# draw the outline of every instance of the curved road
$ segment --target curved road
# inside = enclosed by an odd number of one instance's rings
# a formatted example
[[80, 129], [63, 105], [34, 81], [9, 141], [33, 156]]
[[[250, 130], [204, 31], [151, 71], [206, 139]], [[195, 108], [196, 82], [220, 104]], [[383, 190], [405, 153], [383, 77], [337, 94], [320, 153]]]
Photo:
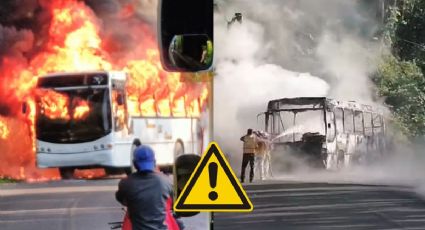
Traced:
[[[55, 181], [46, 183], [28, 184], [23, 183], [0, 185], [0, 230], [55, 230], [106, 230], [111, 228], [107, 223], [121, 221], [123, 217], [124, 213], [120, 204], [115, 199], [115, 193], [118, 183], [118, 179], [105, 179], [101, 180], [79, 180]], [[204, 213], [190, 218], [184, 218], [184, 222], [188, 229], [206, 229], [209, 225], [209, 215]]]
[[238, 214], [230, 213], [214, 214], [214, 229], [241, 229], [245, 230], [256, 229], [264, 230], [269, 229], [345, 229], [425, 229], [425, 202], [417, 195], [408, 188], [402, 187], [355, 185], [343, 184], [309, 183], [267, 182], [263, 184], [255, 184], [245, 186], [249, 196], [254, 205], [254, 211], [250, 213], [242, 213]]
[[[254, 206], [254, 211], [250, 213], [215, 213], [214, 218], [214, 229], [241, 229], [245, 230], [256, 229], [368, 229], [425, 229], [425, 202], [407, 187], [314, 183], [300, 183], [284, 181], [270, 181], [245, 185], [246, 190]], [[0, 230], [33, 230], [37, 229], [50, 230], [109, 229], [108, 222], [121, 221], [123, 213], [120, 206], [114, 199], [114, 193], [117, 187], [118, 179], [106, 179], [104, 180], [80, 180], [62, 181], [34, 184], [14, 184], [0, 185]], [[208, 229], [208, 216], [204, 214], [193, 218], [183, 220], [190, 229]]]

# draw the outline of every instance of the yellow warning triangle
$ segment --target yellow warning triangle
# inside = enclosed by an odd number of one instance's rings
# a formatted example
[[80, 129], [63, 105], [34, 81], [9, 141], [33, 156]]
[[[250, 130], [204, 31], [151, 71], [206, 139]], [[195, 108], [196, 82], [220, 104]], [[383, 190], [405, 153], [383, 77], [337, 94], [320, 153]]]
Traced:
[[217, 143], [211, 142], [206, 152], [202, 157], [183, 190], [175, 203], [174, 208], [175, 211], [186, 212], [209, 211], [220, 212], [247, 212], [253, 210], [253, 206], [246, 193], [239, 182], [222, 152]]

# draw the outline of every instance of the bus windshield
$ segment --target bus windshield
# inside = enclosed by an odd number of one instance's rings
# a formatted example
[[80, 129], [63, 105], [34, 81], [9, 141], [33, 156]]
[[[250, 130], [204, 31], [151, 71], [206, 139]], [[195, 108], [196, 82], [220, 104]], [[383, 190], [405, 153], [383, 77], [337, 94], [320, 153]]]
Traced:
[[78, 143], [92, 141], [100, 138], [111, 132], [112, 128], [110, 98], [108, 89], [106, 88], [73, 87], [63, 90], [41, 89], [37, 95], [36, 111], [36, 134], [38, 140], [53, 143]]
[[279, 142], [294, 142], [301, 141], [304, 134], [309, 133], [321, 135], [325, 135], [324, 110], [286, 110], [284, 111], [272, 112], [269, 117], [268, 130], [271, 130], [274, 137], [274, 141]]

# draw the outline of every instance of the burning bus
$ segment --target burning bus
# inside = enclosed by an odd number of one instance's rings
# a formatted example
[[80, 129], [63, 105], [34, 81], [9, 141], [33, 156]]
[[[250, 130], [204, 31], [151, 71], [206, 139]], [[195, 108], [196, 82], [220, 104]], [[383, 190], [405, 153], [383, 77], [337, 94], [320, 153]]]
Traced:
[[36, 159], [38, 168], [45, 168], [58, 167], [62, 178], [71, 178], [75, 169], [104, 168], [107, 174], [130, 172], [132, 159], [131, 146], [134, 139], [139, 138], [143, 144], [150, 145], [156, 152], [157, 165], [164, 169], [172, 165], [176, 156], [185, 153], [201, 153], [203, 132], [199, 122], [200, 113], [173, 113], [171, 109], [169, 114], [160, 113], [159, 109], [155, 109], [153, 113], [133, 115], [131, 106], [138, 103], [133, 101], [127, 90], [127, 76], [126, 72], [102, 71], [97, 72], [65, 73], [56, 73], [43, 76], [38, 78], [35, 103], [36, 107], [35, 125], [36, 133]]
[[329, 169], [338, 169], [359, 163], [360, 164], [372, 162], [382, 156], [385, 152], [385, 132], [386, 130], [384, 118], [383, 109], [354, 102], [345, 102], [323, 97], [304, 97], [300, 98], [286, 98], [269, 101], [266, 113], [258, 114], [258, 118], [264, 119], [265, 131], [270, 133], [274, 148], [273, 153], [275, 157], [284, 153], [290, 153], [286, 156], [293, 156], [300, 158], [310, 166]]

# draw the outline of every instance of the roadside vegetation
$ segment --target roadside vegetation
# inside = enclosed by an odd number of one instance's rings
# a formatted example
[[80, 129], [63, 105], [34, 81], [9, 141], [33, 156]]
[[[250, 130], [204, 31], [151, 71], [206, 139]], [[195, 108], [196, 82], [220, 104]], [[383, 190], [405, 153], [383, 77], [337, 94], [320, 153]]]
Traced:
[[9, 183], [14, 183], [17, 181], [10, 179], [4, 178], [0, 178], [0, 184]]
[[385, 45], [391, 52], [385, 54], [382, 62], [379, 66], [378, 70], [373, 79], [378, 88], [379, 95], [385, 97], [385, 103], [390, 106], [395, 118], [395, 123], [405, 136], [412, 140], [424, 140], [425, 132], [425, 0], [407, 0], [399, 2], [389, 9], [383, 36]]

